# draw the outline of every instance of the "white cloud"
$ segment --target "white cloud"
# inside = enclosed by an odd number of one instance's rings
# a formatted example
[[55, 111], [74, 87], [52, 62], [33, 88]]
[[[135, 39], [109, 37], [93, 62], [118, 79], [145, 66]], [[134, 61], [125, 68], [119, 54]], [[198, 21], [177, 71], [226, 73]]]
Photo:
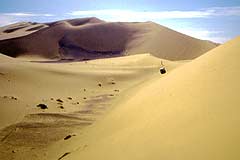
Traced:
[[233, 7], [215, 7], [207, 9], [209, 11], [211, 11], [213, 16], [240, 16], [240, 6], [237, 6]]
[[217, 31], [209, 30], [201, 28], [185, 27], [187, 28], [181, 27], [183, 28], [173, 27], [173, 29], [181, 33], [192, 36], [193, 37], [204, 40], [210, 40], [214, 42], [220, 43], [224, 43], [232, 38], [229, 37], [219, 36], [222, 35], [223, 31]]
[[8, 25], [16, 22], [14, 19], [8, 17], [2, 16], [0, 14], [0, 26]]
[[84, 17], [89, 16], [95, 16], [110, 21], [141, 21], [152, 20], [169, 19], [200, 18], [207, 18], [217, 16], [240, 16], [240, 7], [236, 6], [238, 7], [216, 7], [198, 10], [180, 11], [176, 10], [172, 11], [154, 11], [156, 12], [148, 11], [142, 11], [122, 10], [85, 10], [75, 11], [68, 13], [68, 15], [75, 16], [80, 16]]
[[24, 13], [18, 12], [20, 13], [2, 13], [2, 15], [7, 16], [23, 17], [48, 17], [53, 16], [55, 15], [49, 14], [40, 14], [28, 13]]
[[74, 11], [67, 14], [74, 16], [94, 16], [102, 18], [106, 20], [115, 21], [139, 21], [163, 19], [182, 18], [202, 18], [207, 17], [211, 14], [209, 12], [195, 11], [165, 11], [155, 12], [141, 11], [121, 10], [91, 10], [87, 11]]
[[21, 21], [31, 21], [33, 17], [34, 18], [48, 17], [52, 17], [55, 15], [51, 14], [42, 14], [28, 13], [22, 12], [19, 12], [15, 13], [0, 13], [0, 26], [8, 25], [11, 24]]

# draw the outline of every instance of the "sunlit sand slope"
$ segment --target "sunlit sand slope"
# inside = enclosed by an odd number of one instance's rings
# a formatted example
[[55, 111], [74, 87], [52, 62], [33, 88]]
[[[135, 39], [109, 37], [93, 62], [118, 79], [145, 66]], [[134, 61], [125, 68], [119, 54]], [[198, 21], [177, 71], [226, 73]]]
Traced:
[[142, 84], [140, 89], [133, 96], [125, 97], [126, 102], [120, 104], [100, 122], [90, 128], [88, 132], [80, 138], [71, 144], [75, 150], [64, 158], [70, 160], [84, 159], [91, 160], [95, 159], [102, 160], [108, 160], [112, 159], [119, 160], [125, 159], [138, 160], [158, 160], [160, 159], [167, 160], [233, 160], [240, 159], [240, 154], [239, 150], [240, 146], [240, 100], [239, 96], [240, 86], [240, 65], [239, 61], [240, 57], [240, 37], [238, 37], [209, 52], [197, 59], [173, 71], [163, 78], [156, 77], [150, 81]]
[[[159, 59], [148, 54], [145, 54], [115, 58], [104, 59], [84, 62], [58, 63], [41, 63], [25, 62], [21, 60], [8, 57], [0, 54], [0, 151], [0, 160], [7, 160], [14, 159], [49, 160], [46, 155], [53, 153], [54, 159], [57, 159], [65, 153], [68, 148], [62, 147], [57, 149], [52, 152], [48, 147], [53, 144], [59, 146], [58, 142], [65, 146], [70, 142], [81, 135], [84, 131], [86, 127], [93, 124], [103, 117], [114, 108], [116, 103], [123, 101], [122, 95], [127, 95], [129, 90], [147, 81], [156, 75], [160, 76], [159, 71], [162, 60], [169, 73], [175, 68], [183, 64], [185, 62], [173, 62]], [[38, 106], [39, 104], [46, 105], [47, 109], [42, 106]], [[67, 140], [64, 138], [70, 135], [71, 137]], [[73, 130], [81, 131], [82, 133], [77, 133]]]

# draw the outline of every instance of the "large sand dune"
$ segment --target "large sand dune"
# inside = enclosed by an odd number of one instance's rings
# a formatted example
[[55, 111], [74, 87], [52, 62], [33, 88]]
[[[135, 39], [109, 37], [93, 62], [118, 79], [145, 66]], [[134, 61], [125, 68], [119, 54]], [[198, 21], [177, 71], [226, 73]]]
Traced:
[[240, 145], [240, 130], [239, 126], [240, 122], [240, 101], [238, 92], [240, 91], [240, 69], [239, 56], [240, 46], [240, 37], [239, 37], [211, 51], [197, 59], [183, 66], [176, 69], [163, 78], [156, 77], [149, 81], [141, 85], [140, 89], [138, 88], [135, 95], [121, 97], [126, 102], [123, 102], [113, 109], [103, 120], [89, 128], [85, 135], [77, 138], [69, 144], [64, 149], [70, 153], [63, 158], [71, 160], [84, 159], [91, 160], [95, 159], [104, 160], [113, 159], [120, 160], [124, 159], [139, 160], [153, 159], [176, 160], [211, 160], [215, 159], [220, 160], [240, 159], [240, 155], [239, 151]]
[[[73, 135], [80, 136], [73, 130], [82, 130], [102, 117], [115, 107], [115, 104], [122, 101], [121, 96], [128, 93], [127, 91], [139, 85], [160, 72], [158, 70], [161, 65], [162, 60], [169, 72], [175, 68], [183, 64], [185, 62], [174, 62], [158, 59], [148, 54], [144, 54], [117, 58], [113, 58], [84, 62], [58, 63], [41, 63], [25, 62], [21, 60], [8, 57], [4, 55], [0, 54], [0, 133], [0, 160], [21, 159], [38, 159], [42, 160], [49, 159], [45, 156], [52, 152], [48, 148], [48, 146], [57, 142], [69, 143], [72, 138], [67, 141], [63, 139], [69, 135]], [[57, 159], [63, 154], [61, 150], [55, 150], [53, 159]], [[43, 104], [47, 105], [48, 109], [41, 109], [37, 104]]]
[[200, 40], [174, 31], [170, 29], [152, 22], [136, 23], [122, 23], [124, 22], [111, 23], [102, 21], [96, 18], [86, 18], [82, 19], [79, 19], [60, 21], [45, 24], [33, 23], [21, 23], [5, 27], [0, 30], [0, 52], [13, 57], [23, 57], [25, 56], [38, 58], [45, 58], [54, 60], [65, 59], [77, 59], [81, 60], [111, 57], [144, 53], [149, 53], [160, 58], [171, 60], [183, 60], [195, 58], [216, 47], [217, 44], [207, 41]]
[[[0, 29], [0, 59], [0, 160], [20, 160], [24, 159], [39, 160], [96, 160], [124, 159], [139, 160], [153, 159], [174, 160], [231, 160], [240, 159], [240, 131], [239, 127], [240, 101], [238, 93], [240, 89], [240, 65], [239, 60], [240, 36], [216, 48], [217, 44], [211, 42], [196, 39], [151, 22], [137, 23], [112, 23], [103, 21], [96, 18], [86, 18], [44, 23], [35, 23], [27, 22], [14, 24]], [[158, 73], [163, 63], [167, 71], [165, 75]], [[79, 62], [79, 60], [97, 59], [97, 60]]]

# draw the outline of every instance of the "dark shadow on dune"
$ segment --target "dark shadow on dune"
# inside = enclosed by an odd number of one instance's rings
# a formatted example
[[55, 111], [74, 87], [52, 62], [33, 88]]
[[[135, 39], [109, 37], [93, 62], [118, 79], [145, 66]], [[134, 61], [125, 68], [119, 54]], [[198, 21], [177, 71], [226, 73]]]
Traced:
[[28, 31], [35, 31], [40, 29], [44, 27], [44, 25], [40, 25], [40, 26], [35, 27], [25, 30]]
[[19, 43], [17, 39], [13, 39], [9, 41], [7, 40], [0, 41], [0, 52], [8, 56], [15, 58], [21, 55], [21, 53], [22, 53], [26, 52], [25, 47]]
[[6, 33], [11, 33], [23, 28], [27, 27], [25, 26], [21, 26], [23, 27], [18, 27], [7, 29], [2, 32]]
[[71, 57], [70, 61], [76, 59], [84, 61], [85, 60], [89, 60], [101, 58], [108, 58], [122, 56], [123, 50], [113, 50], [99, 51], [86, 49], [78, 45], [71, 43], [71, 41], [67, 40], [68, 39], [64, 37], [58, 42], [59, 46], [59, 54], [61, 57], [65, 57], [65, 59], [67, 59], [66, 57]]

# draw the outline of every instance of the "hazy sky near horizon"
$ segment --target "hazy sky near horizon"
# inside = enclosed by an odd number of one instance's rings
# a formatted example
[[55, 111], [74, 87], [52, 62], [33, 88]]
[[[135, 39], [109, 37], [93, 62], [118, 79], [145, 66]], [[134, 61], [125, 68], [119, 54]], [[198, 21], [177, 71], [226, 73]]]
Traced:
[[87, 17], [96, 17], [108, 21], [152, 21], [197, 38], [210, 40], [222, 43], [239, 35], [240, 35], [240, 0], [203, 0], [199, 1], [175, 0], [121, 0], [117, 1], [109, 0], [0, 0], [0, 26], [2, 26], [21, 21], [47, 22], [64, 19]]

